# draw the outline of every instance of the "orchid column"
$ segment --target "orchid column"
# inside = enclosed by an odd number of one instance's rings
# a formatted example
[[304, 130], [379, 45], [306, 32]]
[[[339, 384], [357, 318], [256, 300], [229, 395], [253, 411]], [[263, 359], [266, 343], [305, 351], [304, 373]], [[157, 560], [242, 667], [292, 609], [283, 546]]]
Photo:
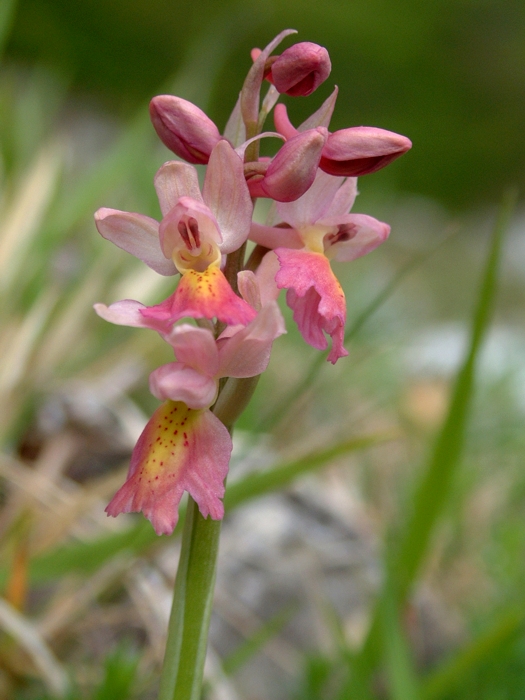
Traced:
[[[100, 235], [139, 258], [160, 275], [181, 276], [172, 294], [160, 304], [148, 307], [133, 299], [94, 305], [98, 314], [109, 322], [153, 330], [174, 349], [175, 361], [155, 369], [150, 376], [150, 392], [162, 402], [148, 422], [133, 451], [127, 479], [106, 508], [108, 515], [142, 511], [159, 535], [172, 533], [178, 520], [178, 506], [185, 490], [189, 495], [160, 690], [159, 700], [196, 700], [200, 698], [226, 479], [232, 447], [231, 435], [235, 421], [246, 406], [269, 360], [273, 341], [286, 330], [276, 301], [281, 288], [288, 289], [286, 298], [305, 341], [321, 351], [333, 343], [327, 358], [332, 364], [349, 353], [343, 346], [346, 307], [344, 293], [330, 268], [330, 260], [350, 261], [371, 251], [388, 237], [389, 227], [367, 215], [348, 213], [357, 194], [356, 177], [378, 170], [411, 147], [409, 139], [378, 128], [356, 127], [330, 133], [328, 129], [338, 89], [297, 129], [289, 122], [284, 104], [277, 104], [281, 93], [293, 96], [309, 96], [331, 73], [327, 50], [308, 41], [293, 45], [279, 55], [271, 54], [293, 30], [286, 30], [263, 50], [253, 49], [251, 67], [223, 135], [198, 107], [170, 94], [153, 98], [150, 107], [152, 122], [160, 138], [182, 161], [170, 161], [161, 166], [154, 180], [162, 215], [160, 222], [143, 215], [102, 208], [94, 215]], [[276, 202], [265, 225], [252, 222], [253, 202], [259, 196]], [[277, 138], [281, 146], [273, 158], [259, 158], [260, 138]], [[207, 165], [202, 193], [194, 164]], [[266, 118], [274, 108], [275, 132], [263, 131]], [[247, 262], [245, 253], [248, 239], [254, 247]], [[269, 86], [263, 101], [260, 92], [265, 79]]]

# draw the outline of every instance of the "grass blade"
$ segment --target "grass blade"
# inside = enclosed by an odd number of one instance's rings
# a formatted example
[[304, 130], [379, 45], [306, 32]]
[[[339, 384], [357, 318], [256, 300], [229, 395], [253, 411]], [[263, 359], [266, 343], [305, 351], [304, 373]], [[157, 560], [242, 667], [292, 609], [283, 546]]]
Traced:
[[522, 606], [512, 608], [499, 617], [493, 625], [482, 633], [467, 646], [430, 675], [426, 680], [422, 688], [422, 700], [436, 700], [449, 694], [478, 668], [482, 666], [496, 655], [499, 649], [509, 643], [522, 629], [525, 619], [525, 611]]
[[382, 617], [385, 664], [389, 682], [391, 700], [419, 700], [420, 696], [417, 680], [411, 657], [411, 651], [400, 622], [400, 611], [395, 593], [392, 587], [388, 586], [385, 592], [383, 600]]

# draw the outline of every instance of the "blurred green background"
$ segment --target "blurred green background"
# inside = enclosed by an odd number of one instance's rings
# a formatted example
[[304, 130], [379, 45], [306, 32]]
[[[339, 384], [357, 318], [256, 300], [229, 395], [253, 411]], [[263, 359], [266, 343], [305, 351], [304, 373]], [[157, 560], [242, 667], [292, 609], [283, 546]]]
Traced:
[[431, 196], [456, 209], [478, 203], [496, 201], [507, 183], [525, 184], [525, 4], [520, 0], [435, 0], [427, 4], [414, 0], [326, 0], [322, 2], [291, 0], [240, 3], [226, 0], [105, 0], [20, 0], [7, 48], [7, 59], [30, 66], [45, 65], [65, 78], [78, 95], [87, 96], [112, 113], [125, 118], [143, 102], [159, 92], [187, 56], [197, 36], [207, 35], [222, 46], [224, 60], [213, 86], [210, 114], [222, 128], [246, 70], [246, 57], [251, 47], [265, 44], [285, 26], [299, 30], [298, 40], [310, 40], [329, 47], [333, 63], [332, 76], [312, 99], [293, 105], [292, 118], [299, 119], [337, 83], [341, 91], [332, 125], [336, 128], [352, 125], [375, 125], [411, 136], [415, 146], [412, 153], [376, 177], [378, 184], [392, 184], [409, 192]]

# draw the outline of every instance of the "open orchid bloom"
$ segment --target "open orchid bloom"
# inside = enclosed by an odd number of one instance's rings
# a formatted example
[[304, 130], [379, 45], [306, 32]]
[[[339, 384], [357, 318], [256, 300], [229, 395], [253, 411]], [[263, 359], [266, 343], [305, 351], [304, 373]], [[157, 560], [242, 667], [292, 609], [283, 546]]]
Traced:
[[343, 346], [346, 315], [346, 305], [343, 291], [330, 266], [330, 260], [347, 262], [367, 254], [383, 242], [389, 236], [390, 226], [366, 215], [348, 213], [353, 205], [356, 195], [356, 178], [345, 179], [331, 176], [319, 171], [312, 186], [305, 195], [292, 203], [276, 203], [279, 219], [291, 228], [270, 227], [253, 224], [250, 236], [252, 240], [275, 251], [266, 256], [269, 260], [265, 267], [270, 267], [273, 254], [277, 257], [279, 269], [275, 276], [275, 283], [279, 289], [287, 289], [287, 302], [294, 313], [294, 318], [305, 340], [315, 348], [322, 350], [327, 348], [326, 332], [332, 339], [332, 347], [327, 359], [334, 364], [338, 358], [348, 355]]
[[134, 449], [127, 479], [106, 508], [107, 514], [115, 516], [122, 512], [142, 512], [152, 523], [157, 534], [171, 534], [178, 520], [178, 505], [184, 491], [188, 491], [197, 503], [204, 518], [221, 519], [224, 513], [222, 499], [232, 445], [228, 430], [208, 408], [216, 401], [219, 378], [224, 377], [244, 378], [258, 375], [266, 369], [274, 339], [285, 332], [284, 322], [275, 301], [265, 306], [250, 324], [233, 335], [215, 340], [210, 331], [185, 324], [175, 327], [165, 338], [173, 347], [178, 361], [161, 366], [150, 375], [150, 391], [158, 398], [165, 401], [156, 411], [146, 426]]
[[159, 305], [140, 309], [141, 314], [166, 330], [178, 319], [185, 317], [218, 319], [227, 324], [248, 323], [254, 316], [254, 310], [235, 294], [220, 269], [222, 256], [239, 248], [248, 236], [251, 221], [252, 207], [249, 191], [244, 178], [242, 161], [227, 141], [221, 140], [215, 145], [210, 158], [201, 195], [197, 173], [193, 166], [176, 161], [165, 163], [154, 178], [163, 218], [160, 223], [143, 215], [102, 208], [95, 215], [96, 225], [102, 236], [142, 260], [158, 273], [168, 275], [181, 272], [181, 279], [175, 293]]

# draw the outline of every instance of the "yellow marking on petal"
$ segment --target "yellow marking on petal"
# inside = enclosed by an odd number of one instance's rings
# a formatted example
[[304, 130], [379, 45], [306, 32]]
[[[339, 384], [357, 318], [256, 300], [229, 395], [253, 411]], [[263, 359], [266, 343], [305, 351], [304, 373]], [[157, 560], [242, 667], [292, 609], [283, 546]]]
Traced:
[[332, 226], [313, 225], [300, 229], [299, 231], [306, 249], [311, 252], [319, 253], [324, 255], [324, 238], [326, 234], [338, 229]]
[[184, 273], [191, 271], [201, 273], [211, 266], [219, 267], [221, 262], [221, 253], [219, 249], [213, 242], [205, 241], [200, 246], [193, 249], [182, 248], [173, 250], [172, 258], [175, 265], [179, 272]]
[[141, 453], [135, 476], [139, 492], [143, 495], [148, 492], [153, 493], [163, 492], [171, 486], [173, 482], [179, 478], [181, 469], [187, 466], [187, 457], [194, 425], [202, 411], [190, 409], [182, 402], [168, 401], [157, 409], [150, 421], [141, 446]]

